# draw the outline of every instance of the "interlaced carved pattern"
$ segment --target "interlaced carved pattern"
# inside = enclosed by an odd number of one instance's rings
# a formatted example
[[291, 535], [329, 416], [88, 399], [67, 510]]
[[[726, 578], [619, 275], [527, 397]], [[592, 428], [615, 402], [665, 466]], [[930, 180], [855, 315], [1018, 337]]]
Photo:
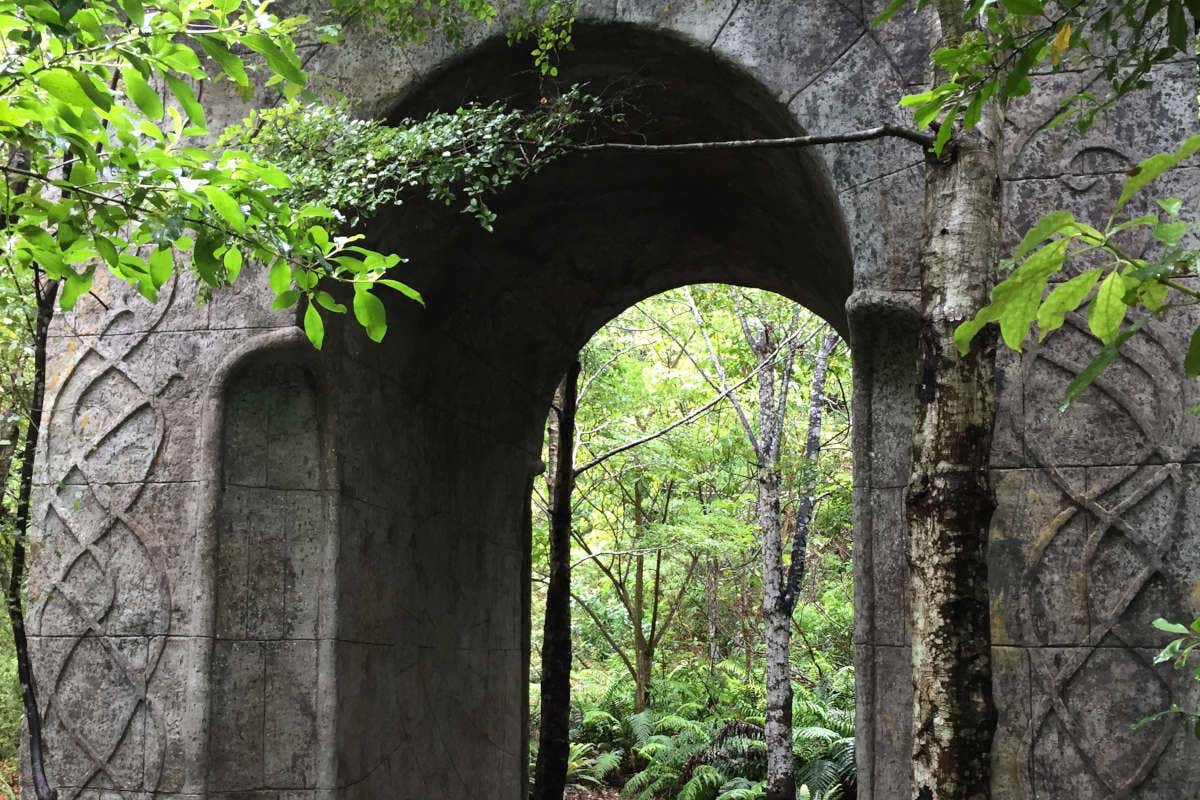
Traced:
[[[99, 337], [81, 337], [71, 340], [81, 346], [46, 414], [45, 457], [48, 500], [43, 518], [43, 532], [53, 524], [62, 535], [54, 558], [40, 558], [39, 567], [51, 573], [39, 576], [40, 596], [29, 613], [32, 630], [71, 641], [65, 652], [57, 656], [42, 679], [46, 699], [43, 714], [47, 723], [56, 722], [87, 760], [82, 774], [71, 776], [72, 787], [59, 790], [65, 800], [73, 800], [101, 776], [108, 785], [123, 789], [130, 779], [117, 774], [112, 763], [139, 718], [145, 721], [144, 752], [137, 760], [142, 764], [141, 788], [153, 791], [158, 787], [165, 755], [166, 734], [161, 713], [148, 696], [148, 688], [160, 662], [170, 631], [171, 591], [167, 574], [146, 544], [148, 537], [129, 513], [142, 494], [165, 437], [165, 418], [158, 399], [169, 380], [155, 392], [132, 375], [125, 361], [160, 324], [173, 300], [174, 286], [153, 309], [154, 316], [135, 334], [120, 334], [120, 326], [140, 316], [128, 308], [108, 312]], [[75, 698], [91, 696], [118, 717], [108, 741], [95, 741], [106, 734], [79, 720], [78, 699], [66, 703], [62, 697], [71, 679], [71, 667], [85, 646], [100, 649], [121, 686], [123, 699], [99, 698], [97, 689], [73, 686]], [[157, 592], [156, 608], [136, 608], [151, 621], [134, 625], [135, 630], [115, 630], [110, 613], [123, 610], [118, 602], [122, 580], [131, 579], [105, 550], [104, 539], [115, 552], [117, 537], [128, 534]], [[127, 408], [119, 410], [111, 423], [87, 436], [74, 403], [105, 379], [117, 377], [133, 393]], [[120, 464], [121, 485], [106, 485], [96, 479], [96, 457], [103, 446], [121, 432], [132, 433], [140, 446]], [[146, 642], [145, 662], [140, 664], [119, 647], [120, 637], [131, 635]], [[73, 586], [72, 575], [78, 569], [82, 575], [89, 568], [101, 570], [100, 596], [96, 596], [95, 581]], [[52, 434], [66, 434], [69, 452], [53, 455]], [[151, 431], [144, 421], [148, 410], [154, 423]], [[43, 666], [53, 660], [44, 652]], [[55, 613], [46, 614], [53, 602]]]
[[[1128, 609], [1155, 575], [1172, 584], [1172, 578], [1163, 568], [1163, 560], [1181, 530], [1184, 489], [1180, 463], [1172, 463], [1181, 406], [1181, 390], [1175, 377], [1175, 386], [1163, 386], [1163, 378], [1123, 355], [1124, 363], [1144, 373], [1159, 395], [1156, 409], [1145, 409], [1107, 376], [1101, 376], [1089, 391], [1102, 393], [1127, 414], [1145, 438], [1128, 467], [1111, 467], [1112, 474], [1083, 488], [1055, 464], [1041, 436], [1024, 436], [1027, 452], [1066, 498], [1066, 503], [1039, 532], [1025, 566], [1023, 602], [1026, 620], [1037, 619], [1032, 597], [1048, 549], [1070, 521], [1084, 514], [1088, 538], [1077, 563], [1084, 586], [1083, 602], [1098, 600], [1089, 596], [1091, 570], [1106, 534], [1119, 535], [1136, 556], [1139, 566], [1117, 594], [1092, 617], [1086, 640], [1066, 649], [1063, 661], [1055, 668], [1046, 661], [1038, 665], [1044, 691], [1033, 700], [1030, 752], [1035, 747], [1049, 718], [1054, 715], [1076, 749], [1086, 769], [1109, 800], [1124, 800], [1133, 796], [1153, 772], [1179, 727], [1175, 718], [1146, 732], [1157, 731], [1139, 759], [1123, 761], [1119, 771], [1097, 761], [1099, 744], [1089, 739], [1079, 717], [1068, 706], [1064, 696], [1086, 663], [1104, 643], [1116, 641], [1141, 667], [1146, 678], [1170, 696], [1172, 690], [1147, 656], [1121, 636], [1118, 627]], [[1123, 518], [1134, 506], [1164, 491], [1173, 504], [1170, 527], [1157, 540]], [[1040, 359], [1074, 376], [1079, 374], [1087, 364], [1042, 345], [1031, 350], [1023, 364], [1027, 380]], [[1170, 357], [1170, 349], [1151, 332], [1140, 343]], [[1068, 326], [1083, 331], [1087, 324], [1076, 315], [1068, 319]], [[1174, 377], [1178, 368], [1163, 373]], [[1181, 587], [1171, 586], [1172, 591], [1187, 591]]]

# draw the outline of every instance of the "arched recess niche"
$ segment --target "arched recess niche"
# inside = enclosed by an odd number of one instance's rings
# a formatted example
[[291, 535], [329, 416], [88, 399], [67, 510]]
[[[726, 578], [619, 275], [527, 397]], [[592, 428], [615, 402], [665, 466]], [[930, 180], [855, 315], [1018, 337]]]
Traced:
[[[620, 154], [570, 156], [507, 191], [492, 204], [500, 216], [494, 233], [485, 232], [468, 216], [416, 203], [383, 213], [370, 225], [370, 243], [409, 257], [398, 275], [424, 292], [424, 311], [395, 296], [387, 297], [391, 327], [383, 344], [372, 345], [351, 320], [331, 321], [319, 363], [325, 378], [318, 396], [330, 414], [331, 494], [337, 542], [319, 586], [335, 616], [329, 623], [327, 712], [318, 747], [327, 767], [301, 797], [408, 798], [432, 797], [513, 800], [523, 796], [526, 775], [529, 613], [528, 486], [537, 470], [544, 419], [553, 387], [574, 354], [602, 324], [641, 299], [687, 283], [722, 282], [770, 290], [802, 303], [851, 338], [855, 357], [860, 797], [870, 798], [879, 757], [908, 760], [902, 720], [882, 738], [876, 729], [877, 664], [906, 665], [903, 616], [888, 626], [885, 661], [876, 630], [874, 607], [903, 608], [899, 572], [880, 590], [873, 579], [877, 558], [903, 559], [901, 529], [876, 534], [876, 518], [895, 519], [898, 481], [906, 469], [914, 351], [905, 306], [853, 290], [853, 259], [841, 211], [820, 156], [811, 150], [782, 149], [653, 156]], [[709, 52], [663, 33], [622, 25], [580, 26], [559, 70], [565, 81], [636, 87], [627, 99], [652, 113], [643, 132], [649, 141], [719, 140], [801, 134], [789, 111], [750, 76]], [[490, 40], [405, 93], [391, 117], [413, 117], [473, 100], [534, 103], [542, 90], [524, 51]], [[901, 716], [909, 701], [894, 669], [887, 669], [893, 708]], [[213, 652], [209, 708], [224, 668]], [[220, 777], [209, 744], [209, 786]], [[875, 539], [885, 539], [890, 552], [878, 556]]]

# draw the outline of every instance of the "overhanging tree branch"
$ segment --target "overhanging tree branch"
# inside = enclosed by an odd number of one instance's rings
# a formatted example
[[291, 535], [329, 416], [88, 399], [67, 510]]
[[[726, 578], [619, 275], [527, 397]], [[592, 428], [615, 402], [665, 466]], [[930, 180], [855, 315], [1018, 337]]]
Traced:
[[881, 125], [875, 127], [838, 134], [810, 135], [786, 137], [662, 144], [650, 144], [607, 142], [566, 146], [571, 150], [578, 152], [590, 152], [613, 151], [643, 153], [671, 153], [720, 150], [777, 149], [844, 143], [854, 143], [889, 138], [897, 138], [909, 141], [927, 149], [933, 146], [935, 139], [933, 135], [896, 125]]

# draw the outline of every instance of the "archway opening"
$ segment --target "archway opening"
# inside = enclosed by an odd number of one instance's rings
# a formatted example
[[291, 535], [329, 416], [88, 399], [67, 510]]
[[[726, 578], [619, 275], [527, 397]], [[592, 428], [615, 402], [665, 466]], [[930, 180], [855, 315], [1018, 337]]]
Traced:
[[545, 471], [534, 483], [530, 701], [533, 784], [569, 740], [566, 763], [569, 798], [597, 800], [620, 790], [627, 796], [694, 797], [753, 796], [765, 786], [768, 740], [765, 722], [786, 707], [792, 723], [771, 757], [793, 763], [796, 782], [813, 797], [856, 797], [849, 352], [828, 323], [778, 294], [730, 286], [704, 285], [675, 289], [640, 302], [609, 322], [589, 341], [555, 393], [546, 422]]

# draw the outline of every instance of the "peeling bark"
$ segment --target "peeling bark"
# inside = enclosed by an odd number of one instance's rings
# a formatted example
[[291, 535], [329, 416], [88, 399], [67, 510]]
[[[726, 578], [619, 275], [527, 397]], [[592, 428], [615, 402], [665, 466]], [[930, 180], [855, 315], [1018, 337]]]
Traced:
[[[991, 684], [989, 603], [986, 553], [988, 533], [995, 501], [988, 474], [994, 415], [994, 340], [981, 340], [967, 357], [959, 358], [952, 338], [955, 327], [986, 303], [993, 283], [999, 240], [1001, 185], [998, 162], [1002, 122], [999, 109], [992, 106], [979, 127], [956, 138], [942, 158], [927, 162], [924, 212], [926, 229], [921, 265], [920, 377], [911, 474], [906, 500], [910, 568], [912, 641], [914, 800], [983, 800], [989, 796], [990, 753], [996, 720]], [[951, 2], [943, 14], [943, 30], [950, 41], [961, 37], [961, 9]]]

